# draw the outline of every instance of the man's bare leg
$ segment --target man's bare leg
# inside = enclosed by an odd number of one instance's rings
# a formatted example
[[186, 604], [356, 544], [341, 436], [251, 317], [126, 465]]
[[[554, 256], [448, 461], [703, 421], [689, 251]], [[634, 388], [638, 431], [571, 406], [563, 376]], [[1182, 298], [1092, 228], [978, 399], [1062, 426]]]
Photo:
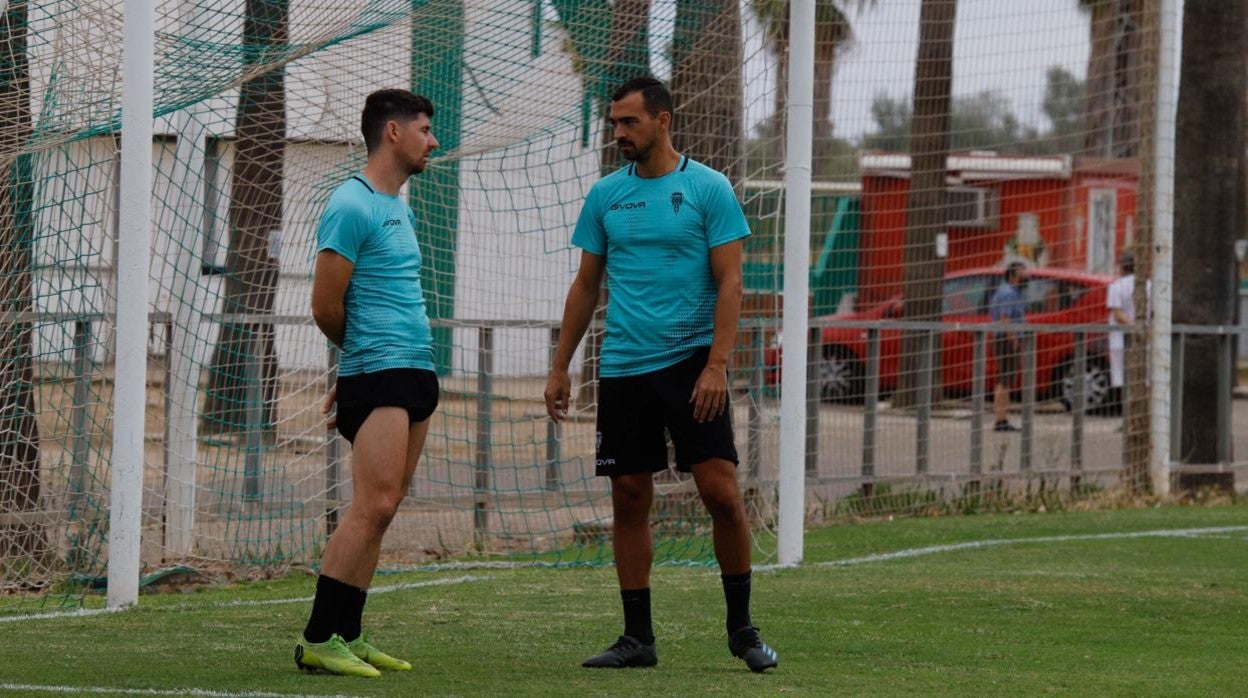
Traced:
[[361, 427], [356, 437], [352, 455], [353, 499], [339, 526], [328, 542], [322, 563], [322, 574], [360, 589], [367, 589], [373, 578], [383, 536], [406, 493], [406, 485], [411, 476], [408, 470], [409, 452], [409, 418], [406, 410], [399, 407], [380, 407], [374, 409]]
[[1009, 392], [1007, 386], [999, 380], [994, 387], [993, 404], [994, 420], [996, 424], [1007, 421], [1007, 414], [1009, 402]]
[[653, 556], [653, 542], [649, 522], [649, 514], [653, 497], [653, 479], [651, 473], [612, 476], [613, 534], [613, 547], [617, 574], [621, 590], [648, 588]]
[[692, 469], [698, 492], [712, 519], [714, 548], [723, 575], [738, 575], [750, 572], [750, 541], [748, 525], [735, 471], [735, 466], [731, 461], [716, 458], [694, 465]]
[[[429, 419], [423, 422], [410, 424], [406, 436], [406, 452], [400, 473], [402, 477], [392, 486], [397, 488], [397, 501], [395, 505], [395, 511], [407, 492], [416, 467], [422, 454], [429, 427]], [[353, 578], [362, 583], [347, 582], [366, 590], [370, 585], [378, 563], [382, 535], [386, 529], [382, 529], [375, 542], [361, 552], [365, 557], [356, 558], [360, 573], [367, 572], [367, 578], [360, 574]], [[396, 495], [388, 482], [385, 487], [385, 494], [380, 497], [385, 501], [391, 501]], [[336, 576], [328, 572], [330, 550], [327, 548], [322, 569], [325, 574]], [[356, 489], [352, 509], [347, 510], [348, 517], [355, 505], [354, 501], [360, 501], [360, 490]], [[352, 478], [358, 488], [359, 474], [355, 473]], [[387, 527], [394, 514], [393, 510], [385, 521]], [[401, 409], [405, 423], [407, 418], [406, 411]], [[357, 444], [361, 440], [357, 436]], [[333, 537], [329, 543], [333, 545]], [[339, 536], [336, 531], [334, 537]], [[363, 427], [360, 433], [364, 433]]]

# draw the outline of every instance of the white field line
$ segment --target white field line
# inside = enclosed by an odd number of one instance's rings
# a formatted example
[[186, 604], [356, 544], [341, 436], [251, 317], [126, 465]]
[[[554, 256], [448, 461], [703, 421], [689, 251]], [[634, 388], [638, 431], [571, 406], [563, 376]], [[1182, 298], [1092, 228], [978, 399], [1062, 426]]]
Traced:
[[[805, 564], [814, 567], [841, 567], [912, 558], [957, 551], [979, 549], [1006, 545], [1056, 543], [1096, 540], [1191, 537], [1248, 531], [1248, 525], [1204, 528], [1170, 529], [1092, 534], [1077, 534], [1023, 538], [993, 539], [915, 548], [851, 558]], [[760, 571], [770, 571], [787, 568], [779, 565], [767, 565], [753, 568]]]
[[23, 615], [7, 616], [0, 616], [0, 623], [14, 622], [58, 618], [66, 618], [90, 616], [117, 612], [118, 609], [101, 608], [89, 609], [80, 608], [75, 610], [50, 612]]
[[[166, 606], [146, 607], [155, 610], [192, 610], [198, 608], [225, 607], [242, 607], [261, 606], [312, 602], [313, 596], [292, 598], [261, 600], [238, 600], [206, 604], [198, 603], [183, 603]], [[379, 586], [369, 590], [370, 596], [427, 587], [451, 585], [483, 580], [488, 577], [471, 575], [457, 577]], [[15, 616], [0, 616], [0, 623], [100, 615], [119, 611], [112, 609], [78, 609], [70, 611], [53, 612]]]
[[340, 694], [293, 694], [253, 691], [232, 692], [193, 688], [177, 689], [148, 689], [62, 686], [56, 685], [12, 684], [0, 683], [0, 693], [7, 692], [31, 693], [94, 694], [150, 696], [186, 696], [212, 698], [353, 698]]

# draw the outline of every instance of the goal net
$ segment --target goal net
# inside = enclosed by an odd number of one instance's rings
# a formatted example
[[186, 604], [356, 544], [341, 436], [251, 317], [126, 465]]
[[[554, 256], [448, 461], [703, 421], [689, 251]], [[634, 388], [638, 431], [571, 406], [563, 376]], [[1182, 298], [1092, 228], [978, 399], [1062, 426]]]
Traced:
[[[575, 405], [561, 426], [547, 420], [542, 399], [565, 296], [580, 259], [570, 235], [589, 187], [621, 162], [603, 122], [612, 87], [642, 72], [665, 79], [675, 96], [675, 146], [729, 176], [749, 221], [742, 320], [731, 368], [739, 470], [759, 562], [773, 559], [781, 427], [806, 434], [806, 519], [977, 508], [976, 492], [998, 485], [1008, 507], [1042, 488], [1062, 499], [1116, 485], [1123, 464], [1147, 457], [1147, 422], [1105, 418], [1128, 400], [1148, 400], [1143, 343], [1113, 383], [1105, 332], [1061, 329], [1107, 323], [1104, 292], [1122, 252], [1143, 239], [1141, 161], [1148, 154], [1156, 19], [1145, 0], [960, 1], [955, 3], [816, 2], [812, 201], [809, 269], [812, 339], [808, 362], [807, 424], [779, 423], [780, 308], [783, 284], [785, 123], [790, 65], [787, 3], [758, 0], [157, 0], [151, 286], [147, 338], [115, 337], [123, 0], [9, 0], [0, 11], [0, 545], [0, 610], [82, 602], [83, 593], [105, 584], [115, 352], [127, 344], [148, 352], [147, 403], [119, 408], [146, 411], [141, 559], [144, 585], [181, 573], [212, 579], [314, 564], [352, 497], [350, 446], [326, 427], [320, 406], [338, 359], [309, 317], [317, 222], [332, 191], [366, 162], [358, 119], [365, 95], [379, 88], [407, 87], [432, 99], [439, 151], [403, 192], [416, 216], [442, 396], [410, 491], [384, 542], [381, 565], [395, 569], [443, 561], [609, 564], [611, 507], [607, 481], [593, 476], [601, 313], [572, 361]], [[1002, 267], [1011, 261], [1035, 271], [1025, 299], [1028, 324], [1006, 419], [1022, 433], [995, 433], [990, 381], [1000, 366], [988, 331], [945, 332], [936, 322], [985, 322]], [[687, 475], [657, 474], [653, 518], [660, 564], [712, 564], [710, 522]]]
[[[662, 3], [592, 0], [480, 2], [441, 0], [165, 0], [158, 3], [148, 392], [147, 410], [141, 557], [145, 579], [187, 567], [211, 576], [225, 567], [313, 564], [351, 498], [350, 445], [326, 429], [319, 407], [337, 360], [308, 314], [317, 222], [331, 191], [365, 163], [358, 118], [366, 94], [382, 87], [407, 87], [432, 99], [440, 148], [426, 172], [403, 191], [416, 215], [443, 395], [410, 493], [386, 538], [382, 564], [391, 567], [475, 556], [556, 563], [609, 562], [610, 501], [606, 481], [593, 475], [596, 358], [603, 330], [598, 322], [573, 361], [576, 402], [567, 422], [551, 425], [540, 402], [565, 295], [580, 257], [568, 242], [584, 196], [597, 177], [619, 166], [616, 150], [605, 146], [604, 111], [612, 86], [636, 74], [653, 73], [669, 81], [677, 99], [680, 148], [730, 175], [744, 196], [752, 165], [746, 155], [746, 101], [767, 107], [774, 97], [744, 85], [741, 66], [766, 51], [759, 23], [745, 20], [737, 2]], [[8, 179], [3, 200], [4, 347], [0, 545], [5, 604], [77, 598], [104, 581], [110, 474], [122, 14], [121, 1], [14, 2], [5, 14], [3, 132]], [[660, 476], [655, 510], [660, 561], [709, 562], [709, 525], [690, 480], [673, 472]], [[762, 374], [739, 369], [734, 406], [741, 452], [751, 466], [749, 489], [774, 474], [774, 434], [764, 434]], [[741, 339], [760, 348], [773, 328], [760, 320]]]

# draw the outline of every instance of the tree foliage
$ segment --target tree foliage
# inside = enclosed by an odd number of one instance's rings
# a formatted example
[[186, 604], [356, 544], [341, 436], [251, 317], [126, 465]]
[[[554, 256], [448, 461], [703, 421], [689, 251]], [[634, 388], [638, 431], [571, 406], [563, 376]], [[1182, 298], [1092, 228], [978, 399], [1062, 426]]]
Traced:
[[[1009, 98], [999, 91], [987, 90], [971, 95], [955, 96], [952, 101], [950, 117], [950, 147], [952, 151], [987, 150], [1025, 154], [1073, 153], [1081, 149], [1083, 137], [1083, 82], [1061, 67], [1053, 66], [1047, 72], [1047, 84], [1041, 110], [1049, 122], [1049, 129], [1043, 132], [1022, 122], [1015, 113]], [[871, 109], [875, 130], [862, 138], [860, 144], [863, 149], [908, 153], [912, 113], [910, 101], [881, 94], [874, 98]]]

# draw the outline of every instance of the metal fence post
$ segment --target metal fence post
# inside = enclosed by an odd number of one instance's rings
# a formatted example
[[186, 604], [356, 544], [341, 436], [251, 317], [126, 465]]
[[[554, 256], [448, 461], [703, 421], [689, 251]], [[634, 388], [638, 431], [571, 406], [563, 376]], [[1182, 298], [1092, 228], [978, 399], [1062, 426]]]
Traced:
[[488, 525], [488, 502], [490, 483], [490, 465], [492, 449], [492, 411], [493, 327], [480, 327], [478, 331], [479, 338], [478, 355], [478, 380], [477, 425], [474, 479], [474, 539], [478, 550], [484, 549]]
[[172, 350], [174, 338], [174, 318], [170, 315], [165, 318], [163, 323], [165, 347], [163, 381], [163, 413], [164, 419], [163, 442], [163, 454], [164, 478], [168, 478], [169, 471], [172, 460], [171, 446], [173, 442], [174, 426], [170, 417], [172, 413], [172, 388], [173, 382], [176, 378], [173, 374]]
[[1217, 454], [1218, 464], [1225, 468], [1230, 466], [1232, 450], [1231, 418], [1234, 368], [1234, 359], [1232, 348], [1231, 334], [1218, 334], [1216, 338], [1217, 342], [1217, 363], [1218, 389], [1216, 398], [1218, 407], [1217, 412]]
[[1072, 494], [1076, 494], [1081, 485], [1081, 476], [1078, 471], [1083, 469], [1083, 444], [1087, 358], [1087, 349], [1086, 334], [1078, 331], [1075, 335], [1075, 347], [1071, 398], [1072, 430], [1070, 464], [1072, 472], [1070, 480]]
[[[342, 439], [337, 430], [325, 429], [326, 472], [325, 495], [326, 536], [332, 535], [336, 529], [339, 521], [340, 489], [340, 464]], [[336, 388], [337, 377], [340, 359], [340, 349], [331, 343], [327, 353], [328, 370], [326, 380], [326, 388], [327, 392]]]
[[[561, 426], [552, 419], [547, 419], [546, 430], [546, 459], [547, 465], [545, 483], [545, 489], [553, 491], [559, 488], [561, 455], [560, 451], [561, 437]], [[549, 366], [553, 368], [555, 355], [560, 337], [560, 327], [550, 328], [549, 350], [548, 355]]]
[[1183, 405], [1186, 333], [1174, 332], [1172, 336], [1171, 390], [1170, 441], [1170, 460], [1172, 464], [1180, 460], [1182, 456], [1182, 411]]
[[747, 445], [747, 474], [750, 481], [756, 482], [760, 476], [761, 466], [761, 402], [763, 390], [763, 358], [764, 346], [761, 325], [752, 335], [752, 361], [749, 369], [748, 384]]
[[807, 415], [805, 429], [806, 444], [805, 469], [807, 477], [815, 477], [818, 472], [818, 440], [822, 379], [822, 362], [821, 327], [810, 327], [807, 357], [809, 367], [807, 383]]
[[77, 319], [74, 324], [74, 346], [73, 365], [74, 379], [73, 400], [71, 408], [71, 440], [70, 499], [69, 506], [71, 517], [81, 508], [85, 495], [87, 462], [89, 458], [90, 444], [90, 436], [87, 430], [87, 402], [89, 398], [90, 386], [89, 372], [90, 366], [91, 322], [85, 319]]
[[263, 444], [262, 433], [264, 426], [264, 392], [262, 383], [264, 374], [262, 334], [259, 323], [248, 323], [244, 325], [248, 341], [248, 352], [245, 357], [245, 449], [243, 500], [247, 502], [258, 502], [261, 497], [261, 471]]
[[933, 341], [936, 336], [935, 331], [929, 328], [921, 332], [918, 390], [916, 436], [916, 474], [923, 475], [929, 472], [930, 462], [930, 425], [932, 405], [934, 353]]
[[879, 392], [880, 350], [880, 333], [878, 328], [868, 328], [867, 333], [867, 352], [866, 379], [864, 402], [863, 442], [861, 474], [864, 479], [861, 489], [862, 497], [869, 497], [873, 496], [875, 470]]
[[[982, 475], [984, 437], [983, 426], [986, 405], [987, 369], [987, 332], [981, 328], [974, 331], [973, 343], [971, 431], [970, 436], [970, 473], [975, 476]], [[968, 489], [973, 493], [979, 491], [980, 483], [977, 478], [968, 481]]]
[[[167, 493], [170, 470], [173, 462], [174, 424], [170, 418], [173, 413], [172, 386], [175, 379], [173, 369], [172, 350], [174, 338], [174, 318], [169, 314], [162, 322], [165, 345], [163, 379], [163, 440], [162, 457], [163, 461], [161, 490]], [[164, 496], [161, 500], [161, 541], [170, 541], [170, 499]]]
[[1035, 412], [1037, 359], [1036, 354], [1036, 335], [1033, 329], [1028, 328], [1023, 331], [1022, 344], [1023, 363], [1022, 388], [1023, 405], [1020, 460], [1020, 470], [1026, 472], [1032, 469], [1034, 442], [1034, 416]]

